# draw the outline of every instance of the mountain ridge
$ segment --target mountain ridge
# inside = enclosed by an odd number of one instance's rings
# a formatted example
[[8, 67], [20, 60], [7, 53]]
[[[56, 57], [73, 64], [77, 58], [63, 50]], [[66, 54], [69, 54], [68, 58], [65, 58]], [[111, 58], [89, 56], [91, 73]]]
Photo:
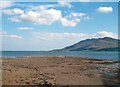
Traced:
[[115, 39], [110, 37], [106, 37], [102, 38], [98, 38], [86, 39], [78, 42], [72, 45], [65, 47], [61, 49], [57, 49], [54, 51], [120, 51], [120, 45], [119, 47], [120, 40], [119, 39]]

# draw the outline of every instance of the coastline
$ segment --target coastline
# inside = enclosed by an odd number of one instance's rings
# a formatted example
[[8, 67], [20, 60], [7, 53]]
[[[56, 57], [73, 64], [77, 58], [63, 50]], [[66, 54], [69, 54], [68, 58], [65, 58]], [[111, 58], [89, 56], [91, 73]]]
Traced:
[[[116, 85], [116, 84], [120, 83], [119, 79], [116, 76], [119, 71], [119, 67], [117, 67], [120, 62], [120, 61], [116, 61], [99, 59], [93, 59], [77, 57], [63, 56], [43, 56], [39, 57], [26, 57], [8, 58], [3, 58], [2, 61], [2, 74], [3, 72], [2, 79], [2, 84], [5, 85], [36, 85], [43, 84], [44, 79], [45, 80], [49, 83], [53, 84], [54, 85], [106, 85], [111, 81], [113, 82], [112, 85]], [[106, 73], [112, 73], [112, 75], [107, 76]]]
[[1, 56], [4, 57], [9, 58], [22, 57], [20, 56], [26, 57], [26, 56], [30, 57], [28, 56], [32, 57], [37, 56], [37, 57], [42, 56], [70, 56], [74, 57], [74, 56], [78, 57], [82, 57], [91, 58], [92, 60], [92, 58], [96, 59], [100, 59], [113, 60], [119, 60], [118, 55], [119, 52], [101, 52], [97, 51], [99, 52], [89, 51], [3, 51]]

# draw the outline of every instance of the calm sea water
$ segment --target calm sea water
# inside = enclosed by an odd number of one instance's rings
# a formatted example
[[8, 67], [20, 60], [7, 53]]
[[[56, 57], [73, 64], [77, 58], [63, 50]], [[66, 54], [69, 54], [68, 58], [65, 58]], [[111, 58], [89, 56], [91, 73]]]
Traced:
[[102, 59], [119, 60], [118, 59], [120, 60], [118, 55], [120, 54], [117, 52], [85, 52], [81, 51], [83, 52], [79, 51], [4, 51], [0, 52], [0, 54], [3, 54], [0, 56], [10, 58], [11, 57], [16, 58], [14, 57], [27, 56], [74, 56], [85, 57], [89, 58]]

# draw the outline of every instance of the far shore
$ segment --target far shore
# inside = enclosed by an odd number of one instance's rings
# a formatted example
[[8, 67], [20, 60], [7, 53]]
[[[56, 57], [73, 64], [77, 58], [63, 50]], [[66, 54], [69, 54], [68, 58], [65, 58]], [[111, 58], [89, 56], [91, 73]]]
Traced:
[[57, 85], [115, 85], [120, 84], [120, 78], [118, 78], [119, 73], [120, 71], [120, 67], [119, 69], [118, 65], [120, 62], [120, 61], [107, 60], [97, 59], [84, 58], [80, 57], [66, 56], [50, 56], [32, 57], [28, 56], [29, 57], [6, 58], [2, 58], [2, 84], [5, 85], [37, 85], [44, 84], [44, 82], [47, 82], [48, 84]]

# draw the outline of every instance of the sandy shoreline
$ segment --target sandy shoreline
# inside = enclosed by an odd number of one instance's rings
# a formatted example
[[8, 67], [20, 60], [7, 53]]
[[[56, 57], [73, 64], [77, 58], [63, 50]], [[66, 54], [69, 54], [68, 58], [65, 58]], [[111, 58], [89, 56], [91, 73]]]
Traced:
[[[55, 56], [51, 57], [31, 57], [13, 58], [3, 58], [2, 61], [2, 84], [5, 85], [36, 85], [43, 84], [45, 80], [46, 81], [54, 85], [106, 85], [110, 82], [106, 80], [108, 79], [114, 83], [112, 83], [110, 84], [119, 83], [120, 81], [115, 76], [110, 78], [110, 76], [106, 77], [106, 75], [104, 76], [103, 77], [104, 73], [112, 73], [117, 75], [118, 69], [117, 64], [120, 62], [109, 60], [101, 60], [84, 58], [76, 57]], [[108, 83], [106, 83], [107, 81]]]

